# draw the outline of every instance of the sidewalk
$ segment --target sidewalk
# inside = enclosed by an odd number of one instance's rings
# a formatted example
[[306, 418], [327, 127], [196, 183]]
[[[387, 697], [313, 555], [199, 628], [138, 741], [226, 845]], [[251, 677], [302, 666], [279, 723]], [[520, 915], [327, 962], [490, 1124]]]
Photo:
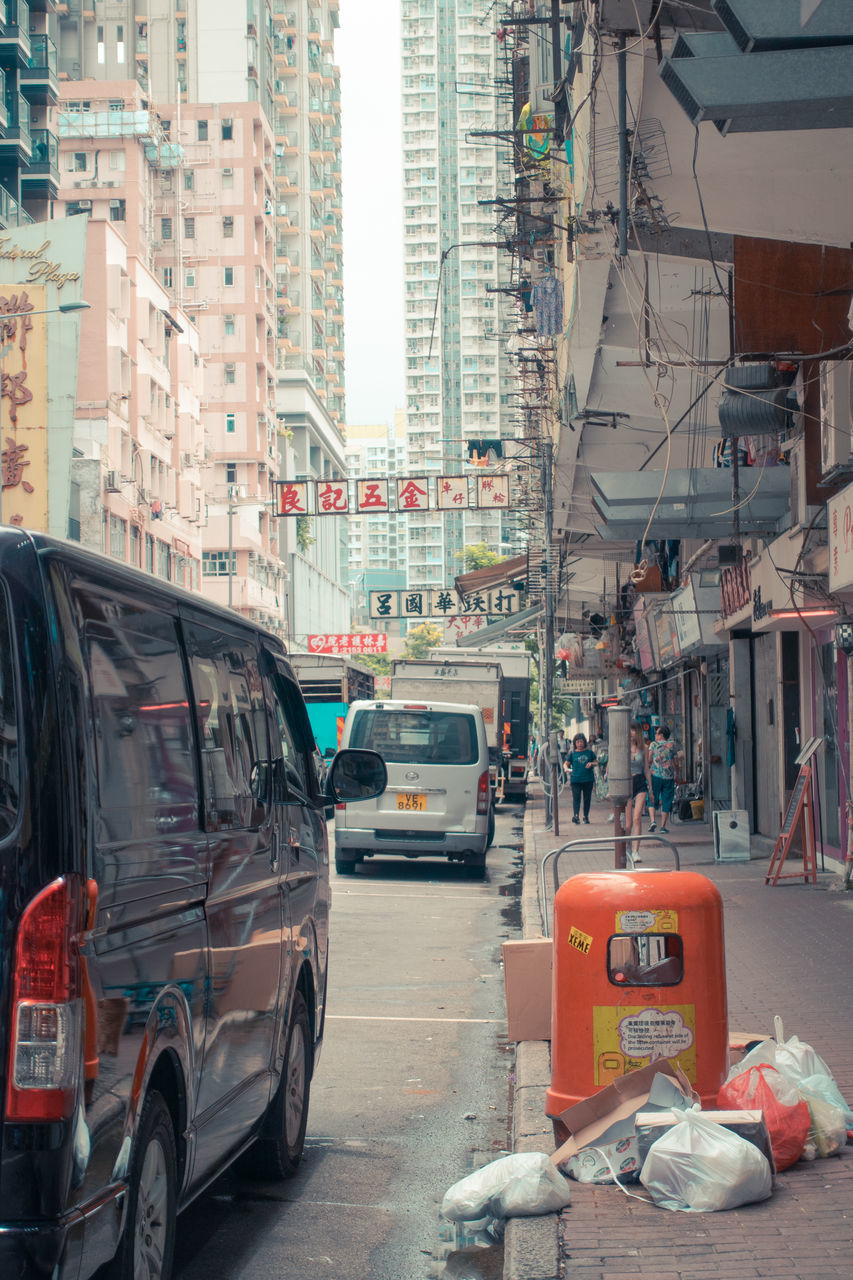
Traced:
[[[617, 1187], [572, 1183], [572, 1204], [559, 1215], [508, 1221], [505, 1242], [504, 1280], [744, 1280], [753, 1277], [776, 1277], [780, 1280], [833, 1280], [853, 1273], [853, 1145], [839, 1157], [798, 1164], [779, 1175], [773, 1196], [763, 1203], [728, 1212], [704, 1214], [670, 1212], [626, 1197]], [[763, 884], [771, 845], [754, 837], [751, 861], [715, 863], [709, 824], [671, 823], [669, 837], [678, 847], [682, 868], [700, 871], [715, 883], [723, 896], [730, 1029], [772, 1034], [774, 1014], [783, 1017], [786, 1038], [793, 1034], [812, 1044], [829, 1065], [845, 1098], [853, 1100], [853, 893], [842, 890], [838, 864], [829, 862], [814, 886], [791, 880], [772, 887]], [[538, 872], [544, 854], [577, 838], [612, 835], [608, 802], [594, 803], [589, 827], [573, 825], [569, 790], [560, 797], [560, 837], [544, 827], [544, 801], [539, 783], [531, 783], [524, 827], [523, 935], [529, 938], [543, 933]], [[551, 1078], [548, 1042], [525, 1042], [518, 1045], [513, 1116], [513, 1142], [515, 1151], [553, 1150], [552, 1124], [544, 1115], [544, 1095]], [[560, 881], [578, 872], [613, 868], [613, 844], [599, 852], [581, 851], [560, 857]], [[643, 848], [643, 866], [670, 866], [670, 852], [650, 844]], [[797, 862], [788, 860], [783, 871], [795, 871]]]

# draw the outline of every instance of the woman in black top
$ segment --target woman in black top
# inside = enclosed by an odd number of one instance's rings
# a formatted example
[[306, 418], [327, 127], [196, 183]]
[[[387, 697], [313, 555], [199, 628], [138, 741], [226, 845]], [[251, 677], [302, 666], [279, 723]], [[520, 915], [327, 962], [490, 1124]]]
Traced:
[[580, 804], [583, 799], [583, 822], [589, 825], [589, 814], [591, 797], [594, 785], [594, 771], [596, 760], [595, 752], [589, 747], [586, 737], [582, 734], [576, 734], [572, 742], [572, 749], [568, 754], [566, 760], [566, 769], [569, 775], [573, 798], [573, 823], [579, 823]]

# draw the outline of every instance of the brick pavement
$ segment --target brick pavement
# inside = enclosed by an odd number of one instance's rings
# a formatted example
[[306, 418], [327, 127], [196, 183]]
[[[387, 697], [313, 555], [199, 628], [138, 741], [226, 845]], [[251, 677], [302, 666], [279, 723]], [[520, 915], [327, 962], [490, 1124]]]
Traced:
[[[773, 1196], [767, 1202], [717, 1214], [674, 1213], [629, 1198], [616, 1188], [572, 1183], [572, 1205], [560, 1215], [509, 1222], [506, 1235], [504, 1280], [709, 1280], [746, 1280], [753, 1277], [777, 1277], [781, 1280], [822, 1280], [853, 1275], [853, 1145], [838, 1157], [797, 1165], [779, 1175]], [[846, 1099], [853, 1100], [853, 945], [853, 893], [841, 889], [838, 864], [827, 863], [815, 886], [792, 881], [772, 887], [764, 885], [770, 843], [754, 839], [751, 861], [715, 863], [709, 824], [675, 822], [671, 828], [684, 867], [700, 871], [716, 883], [723, 897], [730, 1029], [773, 1033], [773, 1015], [782, 1015], [786, 1036], [796, 1034], [813, 1045], [829, 1065]], [[573, 839], [611, 833], [607, 803], [594, 804], [591, 827], [572, 825], [569, 793], [564, 791], [559, 838], [544, 829], [544, 803], [537, 783], [533, 785], [525, 819], [525, 882], [522, 902], [525, 937], [540, 933], [538, 865], [546, 852]], [[546, 1042], [518, 1045], [513, 1144], [516, 1150], [551, 1150], [551, 1126], [544, 1116], [544, 1092], [551, 1074]], [[613, 867], [613, 846], [602, 852], [581, 851], [561, 857], [560, 880], [575, 872]], [[646, 847], [643, 866], [669, 865]]]

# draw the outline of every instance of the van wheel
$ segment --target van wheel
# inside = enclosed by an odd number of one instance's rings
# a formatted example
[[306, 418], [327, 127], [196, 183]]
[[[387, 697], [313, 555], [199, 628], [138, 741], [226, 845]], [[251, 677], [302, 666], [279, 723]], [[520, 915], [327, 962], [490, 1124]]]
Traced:
[[359, 859], [346, 859], [336, 856], [335, 861], [335, 869], [337, 874], [342, 875], [349, 875], [354, 874]]
[[177, 1165], [175, 1140], [171, 1117], [161, 1093], [151, 1091], [145, 1101], [134, 1146], [129, 1183], [127, 1220], [118, 1251], [106, 1270], [107, 1280], [167, 1280], [171, 1276], [175, 1234], [177, 1187]]
[[303, 995], [298, 989], [295, 993], [286, 1045], [282, 1076], [272, 1107], [268, 1125], [274, 1137], [260, 1138], [247, 1155], [248, 1165], [256, 1176], [278, 1180], [294, 1176], [302, 1157], [308, 1116], [313, 1058], [313, 1049], [309, 1016]]
[[487, 835], [487, 848], [491, 847], [494, 840], [496, 823], [495, 811], [494, 807], [490, 807]]
[[474, 861], [466, 862], [465, 867], [469, 878], [473, 880], [484, 880], [486, 871], [486, 858], [484, 853], [481, 859]]

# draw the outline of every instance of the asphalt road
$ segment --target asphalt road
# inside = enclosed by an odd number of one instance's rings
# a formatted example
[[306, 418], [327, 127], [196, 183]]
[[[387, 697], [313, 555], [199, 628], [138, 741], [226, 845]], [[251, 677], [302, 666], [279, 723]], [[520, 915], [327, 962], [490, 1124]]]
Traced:
[[[330, 991], [324, 1048], [313, 1084], [305, 1158], [297, 1177], [284, 1184], [250, 1182], [229, 1172], [178, 1220], [175, 1280], [327, 1280], [414, 1280], [463, 1274], [467, 1239], [438, 1216], [442, 1196], [457, 1179], [507, 1150], [513, 1046], [506, 1044], [500, 945], [503, 938], [520, 936], [521, 838], [522, 806], [501, 809], [484, 882], [471, 881], [464, 869], [438, 861], [378, 859], [361, 866], [355, 876], [333, 877]], [[501, 1248], [477, 1254], [483, 1276], [501, 1275]]]

